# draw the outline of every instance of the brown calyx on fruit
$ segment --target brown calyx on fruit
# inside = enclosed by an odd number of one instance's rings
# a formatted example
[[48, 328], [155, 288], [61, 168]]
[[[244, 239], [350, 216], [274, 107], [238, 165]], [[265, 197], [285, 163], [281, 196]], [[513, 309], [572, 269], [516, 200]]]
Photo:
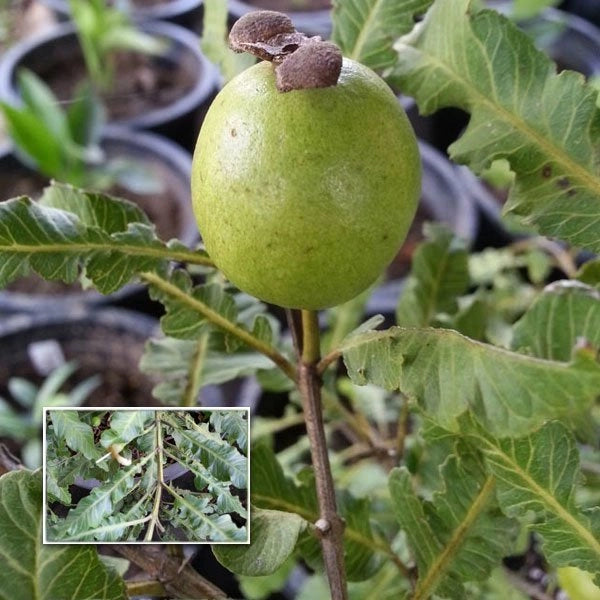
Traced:
[[334, 43], [324, 41], [319, 37], [308, 37], [301, 32], [297, 32], [288, 16], [274, 11], [255, 11], [242, 16], [233, 26], [229, 35], [229, 45], [236, 52], [248, 52], [264, 60], [271, 61], [275, 65], [277, 89], [281, 92], [304, 89], [336, 86], [340, 74], [342, 63], [342, 55], [340, 50]]

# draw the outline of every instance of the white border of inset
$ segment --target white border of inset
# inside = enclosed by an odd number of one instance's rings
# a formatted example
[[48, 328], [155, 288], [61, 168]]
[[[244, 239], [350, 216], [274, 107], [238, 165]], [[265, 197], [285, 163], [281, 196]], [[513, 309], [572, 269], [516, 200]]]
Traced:
[[[102, 545], [165, 544], [216, 545], [248, 545], [252, 542], [250, 536], [251, 514], [250, 500], [251, 496], [250, 461], [251, 446], [250, 435], [250, 407], [233, 407], [221, 406], [217, 407], [207, 406], [185, 407], [108, 407], [86, 406], [84, 407], [43, 407], [43, 430], [42, 434], [43, 454], [43, 519], [42, 544], [55, 545]], [[247, 413], [247, 437], [248, 441], [247, 456], [247, 517], [246, 521], [247, 535], [247, 540], [243, 542], [235, 541], [230, 542], [194, 541], [170, 541], [166, 542], [154, 541], [147, 542], [143, 541], [104, 542], [98, 541], [48, 541], [46, 537], [47, 506], [46, 489], [46, 416], [48, 411], [76, 411], [80, 412], [99, 411], [153, 411], [176, 412], [192, 412], [215, 411], [223, 412], [236, 411]]]

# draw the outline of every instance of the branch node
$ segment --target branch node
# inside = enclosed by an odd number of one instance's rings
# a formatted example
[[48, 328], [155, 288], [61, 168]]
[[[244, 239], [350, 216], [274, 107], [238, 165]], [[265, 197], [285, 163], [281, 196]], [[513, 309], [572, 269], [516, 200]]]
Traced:
[[322, 537], [327, 534], [331, 530], [331, 524], [327, 519], [321, 518], [316, 521], [314, 525], [318, 535]]

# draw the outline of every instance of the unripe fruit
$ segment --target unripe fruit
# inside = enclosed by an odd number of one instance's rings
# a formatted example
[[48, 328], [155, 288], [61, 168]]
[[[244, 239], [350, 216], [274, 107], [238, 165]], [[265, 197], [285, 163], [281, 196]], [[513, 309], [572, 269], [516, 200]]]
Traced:
[[415, 213], [420, 191], [420, 158], [413, 131], [396, 97], [372, 70], [345, 58], [337, 85], [315, 89], [303, 89], [282, 93], [276, 89], [274, 67], [265, 61], [255, 65], [228, 83], [216, 97], [204, 120], [193, 159], [192, 196], [195, 215], [206, 247], [214, 262], [238, 288], [265, 301], [289, 308], [319, 309], [340, 304], [356, 296], [376, 280], [395, 255], [405, 237]]

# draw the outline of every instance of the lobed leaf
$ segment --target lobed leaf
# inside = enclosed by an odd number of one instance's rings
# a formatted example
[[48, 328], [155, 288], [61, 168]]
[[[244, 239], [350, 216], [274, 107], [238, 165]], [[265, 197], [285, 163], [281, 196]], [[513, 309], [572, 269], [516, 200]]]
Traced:
[[107, 447], [113, 444], [127, 444], [141, 435], [154, 419], [154, 411], [130, 410], [132, 411], [112, 411], [110, 415], [110, 428], [105, 430], [102, 434], [100, 439], [102, 446]]
[[439, 423], [449, 428], [456, 428], [456, 417], [469, 408], [493, 433], [517, 435], [528, 432], [548, 419], [581, 413], [593, 403], [600, 387], [600, 365], [587, 351], [577, 351], [569, 363], [538, 359], [471, 340], [453, 331], [440, 329], [405, 329], [394, 327], [384, 332], [371, 332], [347, 341], [343, 348], [345, 362], [350, 376], [356, 384], [372, 383], [389, 390], [398, 390], [417, 401], [427, 413]]
[[222, 513], [229, 513], [236, 512], [243, 517], [247, 517], [247, 512], [241, 503], [240, 499], [232, 494], [228, 482], [221, 481], [199, 460], [192, 449], [185, 449], [181, 447], [173, 447], [166, 451], [167, 455], [177, 459], [179, 463], [186, 467], [195, 476], [194, 483], [197, 490], [202, 491], [206, 488], [213, 496], [217, 502], [217, 506]]
[[241, 449], [246, 449], [248, 444], [249, 425], [246, 411], [240, 410], [228, 410], [226, 411], [212, 411], [210, 414], [210, 423], [219, 435], [231, 443], [236, 443]]
[[582, 75], [568, 71], [556, 75], [556, 67], [546, 55], [536, 49], [532, 40], [506, 18], [493, 11], [474, 9], [472, 0], [438, 0], [412, 32], [397, 41], [398, 59], [392, 78], [409, 94], [415, 97], [422, 113], [428, 114], [444, 106], [455, 106], [470, 112], [471, 118], [464, 135], [449, 148], [452, 158], [471, 167], [477, 173], [481, 173], [495, 160], [506, 159], [517, 176], [504, 211], [518, 215], [524, 224], [533, 226], [542, 234], [559, 238], [595, 251], [600, 250], [600, 112], [596, 104], [598, 91], [586, 84]]
[[579, 476], [579, 456], [573, 436], [565, 426], [558, 422], [550, 422], [528, 436], [516, 439], [510, 438], [496, 439], [468, 417], [464, 416], [461, 420], [461, 427], [482, 452], [489, 467], [497, 480], [498, 500], [503, 511], [509, 516], [519, 518], [529, 525], [528, 510], [536, 514], [536, 520], [529, 526], [542, 536], [544, 554], [548, 561], [556, 567], [573, 566], [595, 573], [600, 573], [600, 509], [579, 509], [575, 502], [576, 483]]
[[408, 537], [410, 548], [415, 556], [418, 568], [418, 577], [413, 600], [425, 600], [433, 595], [460, 600], [465, 597], [466, 592], [463, 584], [468, 581], [484, 581], [509, 548], [515, 530], [509, 519], [500, 514], [495, 505], [495, 485], [494, 478], [486, 474], [482, 464], [472, 455], [461, 452], [461, 456], [451, 455], [440, 468], [444, 488], [434, 494], [431, 501], [420, 500], [413, 490], [410, 473], [405, 469], [393, 469], [389, 479], [389, 485], [396, 517]]
[[406, 0], [400, 3], [396, 0], [335, 0], [332, 15], [333, 28], [332, 39], [340, 48], [345, 56], [362, 63], [374, 70], [381, 70], [394, 64], [398, 58], [392, 46], [395, 40], [412, 29], [416, 17], [423, 14], [433, 0]]
[[42, 544], [42, 472], [14, 471], [0, 477], [0, 553], [3, 565], [0, 571], [0, 600], [126, 600], [127, 596], [124, 583], [121, 577], [102, 563], [95, 548], [91, 546], [59, 546]]
[[208, 385], [217, 385], [241, 377], [252, 375], [259, 370], [272, 368], [273, 362], [261, 354], [253, 352], [239, 352], [228, 354], [213, 348], [210, 339], [206, 341], [202, 335], [198, 340], [183, 340], [170, 337], [148, 340], [139, 368], [144, 372], [156, 375], [162, 380], [153, 390], [153, 395], [167, 405], [181, 405], [183, 398], [195, 403], [201, 388]]
[[117, 511], [115, 505], [133, 491], [136, 487], [134, 477], [149, 460], [153, 458], [152, 453], [133, 463], [130, 467], [119, 469], [111, 479], [93, 489], [88, 496], [79, 501], [77, 505], [68, 512], [67, 517], [47, 529], [47, 538], [51, 541], [59, 541], [66, 538], [78, 537], [90, 530], [100, 526], [105, 519]]
[[80, 421], [78, 411], [62, 410], [60, 411], [49, 411], [50, 418], [54, 429], [55, 434], [58, 439], [64, 439], [66, 443], [73, 451], [82, 453], [85, 458], [95, 461], [96, 459], [100, 458], [101, 454], [94, 444], [94, 437], [92, 428], [87, 423]]
[[522, 318], [513, 326], [512, 349], [523, 349], [540, 358], [561, 361], [567, 361], [571, 358], [575, 344], [584, 343], [596, 349], [600, 349], [600, 293], [595, 289], [575, 281], [560, 281], [546, 287]]
[[468, 255], [466, 243], [453, 235], [451, 231], [438, 224], [425, 224], [424, 231], [426, 240], [418, 247], [413, 256], [411, 273], [408, 277], [396, 310], [396, 321], [399, 326], [410, 327], [423, 327], [434, 324], [437, 313], [453, 314], [458, 310], [457, 298], [466, 292], [470, 282], [468, 266]]
[[209, 432], [208, 425], [204, 423], [200, 425], [190, 424], [191, 428], [187, 429], [177, 426], [180, 421], [177, 416], [166, 413], [161, 418], [165, 423], [171, 426], [170, 430], [176, 445], [186, 451], [191, 451], [208, 469], [216, 478], [222, 481], [230, 480], [235, 487], [242, 489], [247, 488], [247, 458], [236, 449], [218, 436]]
[[246, 526], [237, 527], [228, 514], [217, 514], [214, 505], [210, 503], [210, 497], [199, 497], [181, 489], [175, 497], [173, 509], [166, 511], [173, 525], [181, 527], [189, 533], [187, 539], [191, 541], [235, 542], [246, 542], [248, 536]]
[[[26, 198], [20, 198], [0, 203], [0, 287], [4, 287], [16, 279], [33, 271], [47, 279], [73, 283], [78, 277], [81, 270], [86, 269], [86, 275], [100, 292], [107, 294], [115, 291], [130, 281], [139, 272], [158, 270], [165, 266], [164, 246], [156, 237], [152, 229], [146, 225], [134, 223], [126, 231], [109, 234], [96, 227], [87, 227], [72, 213], [37, 204]], [[103, 195], [96, 195], [94, 201], [105, 206], [108, 211], [112, 204]]]

